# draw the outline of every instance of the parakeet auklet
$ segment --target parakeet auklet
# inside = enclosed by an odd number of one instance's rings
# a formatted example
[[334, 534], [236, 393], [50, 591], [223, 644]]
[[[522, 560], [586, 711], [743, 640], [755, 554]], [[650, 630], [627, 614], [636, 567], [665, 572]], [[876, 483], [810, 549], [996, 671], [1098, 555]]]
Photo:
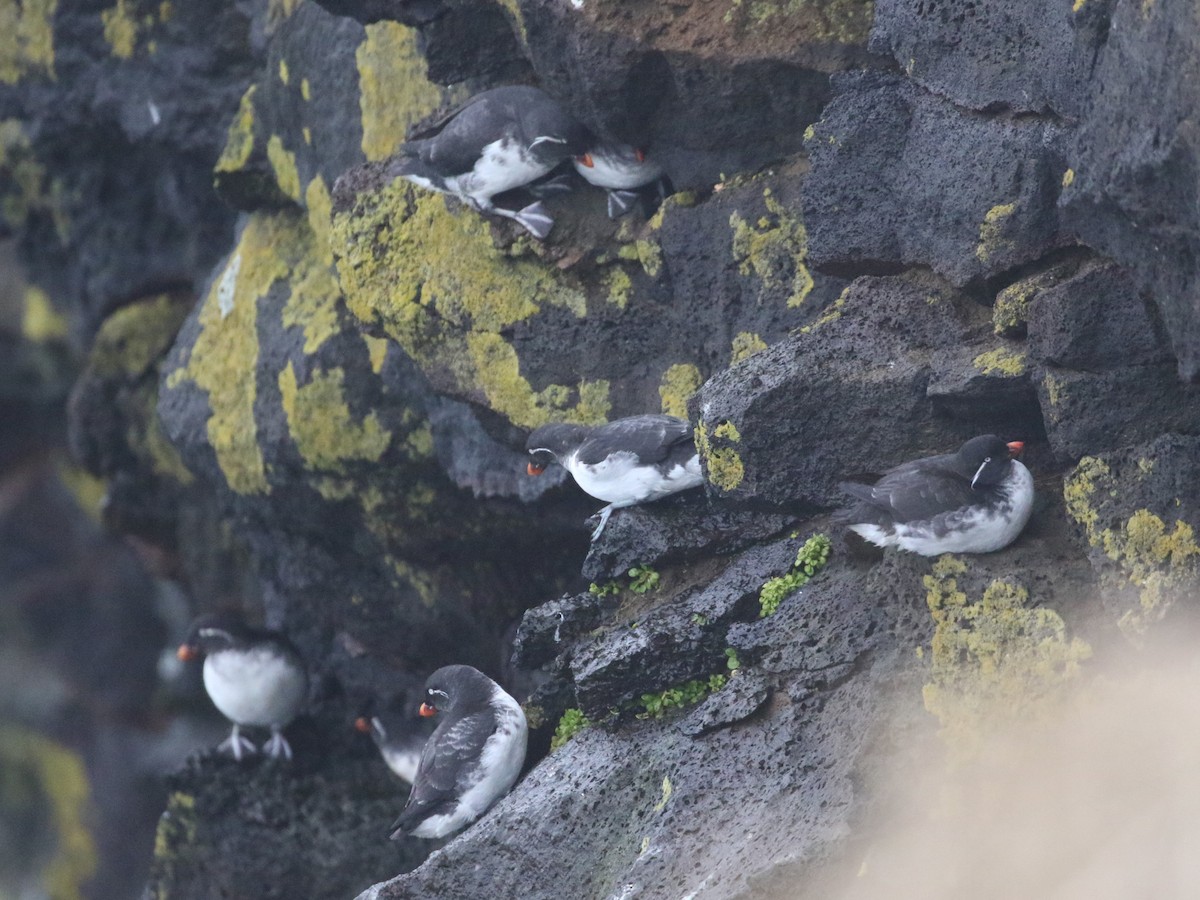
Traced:
[[254, 744], [239, 733], [242, 726], [269, 727], [273, 735], [262, 747], [263, 752], [273, 757], [292, 759], [292, 751], [281, 731], [299, 712], [307, 697], [308, 679], [303, 661], [294, 646], [278, 632], [250, 628], [237, 613], [224, 612], [201, 616], [192, 625], [186, 640], [178, 649], [177, 656], [185, 662], [204, 656], [203, 679], [207, 693], [219, 711], [232, 722], [231, 736], [217, 748], [229, 752], [239, 761], [244, 755], [256, 752]]
[[928, 557], [948, 552], [985, 553], [1003, 548], [1017, 538], [1030, 517], [1034, 493], [1032, 475], [1016, 458], [1024, 447], [1021, 442], [1006, 443], [996, 435], [983, 435], [967, 441], [956, 453], [924, 458], [902, 464], [886, 473], [873, 486], [845, 483], [843, 489], [861, 502], [839, 514], [839, 518], [865, 539], [879, 546], [896, 546]]
[[471, 666], [455, 665], [439, 668], [426, 682], [426, 698], [419, 711], [424, 716], [441, 715], [441, 721], [425, 745], [407, 804], [393, 827], [392, 840], [406, 834], [424, 838], [441, 838], [477, 820], [514, 785], [526, 754], [527, 722], [520, 705], [492, 680]]
[[525, 445], [532, 458], [527, 468], [530, 475], [539, 475], [551, 461], [556, 461], [567, 469], [586, 493], [610, 504], [599, 511], [600, 521], [592, 535], [593, 542], [601, 534], [613, 510], [655, 500], [676, 492], [701, 485], [704, 481], [690, 423], [670, 415], [646, 414], [619, 419], [601, 426], [588, 426], [559, 423], [540, 426], [529, 437]]
[[669, 191], [669, 184], [660, 165], [646, 155], [643, 150], [630, 145], [616, 142], [600, 142], [591, 146], [587, 153], [573, 157], [573, 164], [580, 175], [591, 184], [606, 189], [608, 193], [608, 216], [614, 219], [626, 214], [641, 195], [641, 189], [654, 184], [658, 185], [659, 200], [663, 199]]
[[360, 717], [355, 722], [355, 730], [370, 734], [377, 747], [384, 762], [393, 773], [411, 785], [415, 779], [422, 752], [429, 735], [428, 731], [417, 726], [415, 722], [400, 714], [386, 712], [370, 717]]
[[589, 138], [586, 128], [545, 92], [532, 86], [508, 86], [480, 92], [399, 150], [399, 157], [389, 171], [422, 187], [455, 195], [479, 210], [513, 218], [539, 239], [546, 238], [554, 222], [539, 201], [515, 212], [493, 205], [493, 196], [526, 185], [551, 171], [560, 162], [586, 151]]

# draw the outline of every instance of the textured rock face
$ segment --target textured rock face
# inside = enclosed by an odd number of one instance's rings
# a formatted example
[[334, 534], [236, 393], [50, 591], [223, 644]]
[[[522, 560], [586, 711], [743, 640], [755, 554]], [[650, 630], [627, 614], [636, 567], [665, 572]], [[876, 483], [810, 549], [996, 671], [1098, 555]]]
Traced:
[[[1050, 711], [1059, 692], [1116, 657], [1128, 662], [1193, 624], [1197, 583], [1197, 366], [1194, 9], [1176, 0], [990, 4], [921, 0], [635, 4], [397, 0], [19, 5], [0, 3], [16, 37], [0, 40], [0, 209], [32, 284], [0, 327], [0, 413], [23, 426], [0, 431], [4, 472], [61, 441], [106, 486], [103, 523], [124, 535], [159, 582], [159, 601], [128, 554], [109, 561], [133, 598], [116, 614], [110, 588], [63, 630], [29, 643], [82, 683], [123, 648], [131, 653], [122, 678], [94, 678], [88, 706], [157, 723], [189, 701], [168, 737], [141, 738], [136, 777], [172, 767], [149, 870], [150, 895], [168, 900], [215, 897], [832, 897], [854, 876], [895, 788], [876, 776], [917, 745], [976, 753], [998, 721]], [[546, 243], [387, 174], [408, 130], [481, 88], [539, 82], [600, 134], [646, 146], [680, 189], [659, 207], [610, 222], [600, 190], [548, 199], [557, 224]], [[526, 776], [483, 820], [444, 846], [385, 838], [405, 793], [351, 723], [360, 714], [418, 704], [425, 674], [448, 662], [479, 665], [525, 701], [532, 727]], [[969, 559], [865, 553], [830, 524], [842, 483], [989, 432], [1025, 441], [1039, 496], [1027, 533], [1003, 552]], [[192, 674], [153, 664], [191, 612], [237, 605], [293, 637], [314, 676], [307, 712], [291, 729], [293, 765], [180, 757], [219, 739]], [[658, 409], [693, 420], [707, 488], [617, 514], [590, 548], [585, 517], [599, 507], [560, 470], [525, 476], [524, 435], [547, 420], [595, 422]], [[0, 753], [33, 773], [61, 742], [115, 817], [120, 754], [0, 705], [22, 732], [0, 731]], [[69, 863], [77, 896], [143, 873], [153, 821], [142, 813], [130, 851], [109, 834]], [[73, 644], [100, 619], [118, 636], [89, 656]], [[807, 538], [833, 534], [829, 564], [802, 556]], [[163, 681], [174, 705], [152, 698]]]

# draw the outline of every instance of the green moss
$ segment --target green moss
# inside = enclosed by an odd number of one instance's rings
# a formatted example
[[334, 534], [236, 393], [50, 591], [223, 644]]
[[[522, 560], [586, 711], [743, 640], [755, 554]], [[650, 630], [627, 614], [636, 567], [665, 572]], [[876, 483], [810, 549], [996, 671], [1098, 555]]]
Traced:
[[667, 369], [663, 376], [659, 389], [662, 413], [688, 419], [687, 407], [689, 399], [699, 388], [703, 382], [703, 378], [698, 368], [692, 364], [674, 364]]
[[58, 900], [76, 900], [85, 896], [85, 885], [95, 871], [98, 859], [97, 850], [87, 824], [91, 814], [88, 775], [82, 759], [69, 749], [32, 731], [12, 726], [0, 726], [0, 810], [4, 819], [16, 824], [47, 818], [55, 838], [56, 849], [42, 870], [39, 881], [46, 896]]
[[732, 232], [732, 253], [742, 275], [754, 275], [760, 279], [763, 291], [768, 291], [780, 285], [789, 277], [790, 295], [787, 300], [788, 308], [801, 305], [815, 284], [805, 263], [807, 250], [807, 234], [799, 213], [787, 210], [773, 195], [768, 187], [762, 193], [769, 213], [752, 226], [735, 210], [729, 219]]
[[979, 231], [979, 241], [975, 253], [980, 262], [987, 264], [999, 253], [1012, 248], [1015, 242], [1008, 236], [1009, 222], [1016, 210], [1016, 203], [995, 205], [986, 214]]
[[558, 750], [573, 738], [578, 732], [591, 724], [581, 710], [576, 708], [569, 708], [564, 712], [557, 725], [550, 746], [551, 752]]
[[1001, 579], [994, 579], [975, 603], [958, 587], [957, 576], [966, 572], [964, 563], [947, 555], [935, 564], [925, 580], [927, 604], [935, 626], [930, 649], [930, 677], [923, 691], [926, 708], [941, 720], [943, 737], [959, 752], [968, 755], [976, 751], [987, 733], [1003, 725], [1052, 712], [1062, 686], [1079, 675], [1080, 664], [1091, 656], [1091, 648], [1080, 639], [1067, 637], [1065, 623], [1054, 610], [1030, 606], [1028, 592], [1023, 586]]
[[659, 589], [660, 576], [658, 572], [649, 566], [645, 565], [635, 565], [628, 570], [629, 588], [633, 593], [641, 595]]
[[532, 428], [554, 419], [592, 423], [604, 421], [610, 407], [608, 381], [550, 386], [536, 392], [522, 374], [515, 349], [502, 334], [511, 326], [534, 316], [546, 305], [564, 307], [579, 317], [586, 313], [586, 296], [559, 273], [545, 269], [539, 262], [508, 257], [493, 246], [487, 221], [469, 209], [451, 215], [443, 198], [397, 180], [377, 192], [359, 197], [355, 209], [336, 213], [332, 224], [341, 282], [351, 312], [366, 323], [380, 324], [424, 370], [451, 377], [463, 394], [472, 395], [523, 428]]
[[362, 133], [361, 148], [368, 161], [384, 160], [393, 154], [403, 142], [408, 128], [438, 108], [443, 99], [442, 91], [426, 79], [426, 66], [417, 46], [417, 36], [414, 30], [393, 21], [381, 21], [365, 26], [366, 37], [356, 50], [356, 61], [359, 75]]
[[732, 491], [740, 485], [745, 475], [744, 465], [735, 445], [741, 442], [741, 437], [735, 425], [729, 421], [724, 421], [714, 428], [711, 439], [703, 422], [697, 424], [695, 431], [695, 440], [697, 448], [708, 472], [708, 481], [724, 491]]
[[53, 26], [58, 0], [0, 0], [0, 83], [15, 84], [28, 74], [42, 74], [54, 79], [54, 60]]
[[648, 693], [641, 695], [639, 718], [660, 718], [673, 709], [694, 705], [725, 686], [728, 680], [726, 674], [714, 674], [705, 679], [695, 679], [657, 693]]
[[287, 150], [283, 147], [282, 140], [278, 135], [271, 135], [267, 144], [267, 156], [275, 175], [276, 182], [282, 192], [288, 197], [296, 201], [300, 200], [301, 195], [299, 174], [294, 153]]
[[758, 334], [750, 332], [741, 332], [732, 340], [730, 366], [738, 363], [768, 348], [766, 344]]
[[973, 365], [986, 375], [993, 375], [1018, 376], [1026, 372], [1025, 354], [1005, 347], [1000, 347], [978, 355], [973, 361]]
[[252, 85], [242, 96], [237, 113], [228, 128], [225, 145], [215, 167], [216, 172], [234, 172], [242, 170], [250, 159], [254, 148], [255, 138], [255, 115], [254, 96], [257, 90], [257, 85]]
[[829, 537], [823, 534], [814, 534], [800, 547], [795, 562], [786, 574], [770, 579], [762, 585], [759, 596], [760, 617], [767, 617], [775, 613], [784, 599], [810, 581], [812, 577], [826, 565], [832, 550], [832, 543]]
[[344, 397], [343, 384], [344, 374], [341, 369], [313, 372], [309, 382], [299, 386], [293, 366], [290, 361], [279, 377], [279, 386], [290, 432], [301, 454], [311, 468], [324, 471], [345, 472], [345, 462], [352, 460], [378, 461], [391, 442], [391, 434], [380, 426], [374, 413], [368, 414], [360, 423], [355, 423]]

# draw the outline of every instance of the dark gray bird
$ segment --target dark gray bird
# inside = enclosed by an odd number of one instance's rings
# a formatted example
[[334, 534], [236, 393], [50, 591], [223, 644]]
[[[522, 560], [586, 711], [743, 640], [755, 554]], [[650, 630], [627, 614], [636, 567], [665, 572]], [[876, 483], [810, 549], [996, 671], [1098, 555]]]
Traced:
[[599, 511], [600, 521], [590, 537], [594, 541], [600, 536], [613, 510], [652, 501], [676, 492], [701, 485], [704, 481], [690, 423], [677, 417], [659, 414], [646, 414], [619, 419], [601, 426], [588, 426], [560, 423], [541, 426], [529, 436], [525, 446], [532, 457], [527, 469], [530, 475], [540, 475], [551, 461], [556, 461], [570, 472], [579, 486], [588, 494], [610, 504]]
[[860, 502], [840, 513], [838, 518], [866, 540], [883, 547], [894, 546], [928, 557], [948, 552], [985, 553], [1004, 548], [1018, 536], [1030, 518], [1034, 493], [1033, 480], [1027, 468], [1016, 459], [1025, 446], [1020, 441], [1007, 443], [995, 435], [983, 435], [967, 441], [956, 453], [924, 458], [902, 464], [886, 473], [873, 486], [845, 483], [841, 487]]
[[508, 86], [480, 92], [398, 150], [401, 158], [392, 164], [390, 172], [425, 188], [454, 195], [480, 211], [513, 218], [540, 240], [546, 238], [554, 222], [539, 201], [515, 212], [494, 205], [493, 196], [526, 185], [548, 173], [562, 161], [586, 151], [589, 141], [589, 131], [543, 90], [529, 86]]
[[216, 707], [232, 724], [231, 736], [217, 748], [240, 761], [244, 755], [256, 753], [255, 745], [239, 732], [246, 726], [270, 728], [272, 736], [262, 747], [263, 752], [274, 758], [292, 758], [292, 750], [281, 732], [298, 714], [308, 695], [308, 678], [303, 661], [294, 646], [282, 635], [274, 631], [250, 628], [237, 613], [224, 612], [201, 616], [192, 625], [186, 640], [177, 650], [178, 658], [186, 662], [204, 656], [203, 679], [207, 693]]
[[406, 806], [393, 826], [392, 840], [406, 834], [424, 838], [440, 838], [458, 830], [479, 818], [513, 786], [524, 762], [527, 740], [527, 721], [519, 704], [492, 680], [471, 666], [455, 665], [439, 668], [426, 682], [426, 698], [419, 711], [422, 716], [441, 715], [441, 720], [425, 746]]
[[587, 153], [573, 158], [573, 163], [578, 173], [591, 184], [605, 189], [608, 194], [608, 216], [613, 219], [626, 215], [642, 195], [642, 189], [657, 184], [659, 202], [669, 193], [669, 183], [661, 166], [642, 150], [631, 145], [617, 142], [599, 142], [590, 147]]

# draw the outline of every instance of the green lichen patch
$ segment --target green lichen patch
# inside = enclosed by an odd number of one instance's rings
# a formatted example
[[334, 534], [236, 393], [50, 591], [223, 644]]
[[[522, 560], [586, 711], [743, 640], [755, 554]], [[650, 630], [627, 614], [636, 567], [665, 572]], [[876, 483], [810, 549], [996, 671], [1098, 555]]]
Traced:
[[134, 377], [141, 375], [160, 362], [170, 347], [188, 311], [187, 305], [165, 294], [122, 307], [105, 319], [93, 343], [90, 359], [96, 373], [103, 377], [125, 376]]
[[404, 141], [409, 127], [434, 111], [443, 101], [442, 90], [427, 80], [425, 62], [418, 49], [416, 31], [397, 22], [385, 20], [365, 26], [365, 38], [355, 52], [359, 76], [362, 131], [361, 148], [369, 161], [383, 160], [392, 155]]
[[759, 595], [760, 617], [768, 617], [775, 613], [784, 599], [811, 580], [827, 563], [832, 551], [832, 542], [826, 534], [813, 534], [800, 548], [795, 561], [787, 573], [770, 579], [763, 584]]
[[727, 492], [736, 489], [745, 478], [745, 467], [736, 446], [741, 443], [741, 436], [735, 425], [730, 421], [722, 421], [714, 428], [710, 437], [707, 427], [703, 422], [696, 425], [695, 432], [695, 442], [710, 483]]
[[271, 135], [267, 143], [267, 156], [275, 175], [276, 182], [281, 191], [288, 197], [295, 201], [299, 201], [301, 196], [300, 185], [300, 178], [297, 166], [295, 154], [285, 148], [279, 135]]
[[741, 332], [732, 339], [730, 365], [736, 364], [766, 349], [768, 345], [758, 334], [750, 332]]
[[550, 746], [551, 752], [558, 750], [567, 743], [581, 730], [589, 726], [590, 722], [579, 708], [569, 708], [564, 712], [557, 725]]
[[239, 104], [239, 108], [228, 128], [225, 145], [215, 167], [216, 172], [235, 172], [244, 169], [253, 154], [255, 139], [255, 113], [254, 98], [258, 85], [252, 85], [243, 95]]
[[973, 365], [985, 375], [997, 375], [1014, 377], [1024, 374], [1026, 370], [1026, 361], [1024, 352], [1014, 350], [1007, 347], [999, 347], [980, 354], [974, 358]]
[[624, 268], [615, 265], [605, 276], [604, 281], [607, 288], [606, 294], [607, 300], [619, 309], [625, 309], [633, 289], [633, 283], [631, 278]]
[[979, 230], [979, 240], [975, 252], [976, 257], [981, 263], [988, 264], [998, 256], [1014, 247], [1016, 242], [1010, 235], [1011, 222], [1016, 211], [1016, 203], [994, 205], [986, 214]]
[[313, 372], [307, 384], [299, 385], [293, 366], [290, 361], [278, 378], [284, 409], [292, 437], [305, 460], [312, 469], [344, 473], [346, 462], [352, 460], [377, 461], [386, 450], [391, 440], [391, 434], [381, 427], [374, 413], [368, 414], [359, 424], [354, 421], [345, 399], [343, 387], [344, 374], [341, 369]]
[[737, 210], [730, 215], [733, 257], [743, 275], [755, 275], [761, 282], [760, 296], [786, 284], [790, 291], [786, 303], [789, 308], [801, 305], [815, 284], [805, 263], [807, 248], [807, 233], [798, 211], [790, 211], [775, 198], [770, 188], [764, 188], [763, 196], [768, 214], [762, 217], [755, 223], [748, 223]]
[[350, 311], [364, 322], [381, 325], [427, 373], [436, 374], [441, 384], [450, 379], [458, 393], [487, 405], [521, 427], [532, 428], [554, 419], [590, 423], [604, 422], [610, 407], [608, 382], [583, 380], [573, 385], [551, 384], [537, 391], [521, 373], [521, 360], [503, 333], [516, 323], [531, 319], [546, 305], [561, 307], [582, 318], [586, 311], [586, 295], [562, 274], [548, 270], [535, 260], [509, 257], [494, 246], [487, 221], [470, 209], [451, 214], [443, 198], [420, 190], [399, 179], [380, 190], [359, 196], [353, 208], [334, 215], [332, 233], [340, 279]]
[[[114, 6], [101, 11], [104, 35], [113, 55], [120, 59], [132, 59], [137, 47], [138, 39], [159, 23], [167, 21], [171, 14], [171, 7], [169, 3], [154, 4], [152, 11], [141, 13], [137, 0], [118, 0]], [[152, 53], [154, 48], [154, 41], [148, 41], [145, 46]]]
[[1053, 610], [1031, 606], [1026, 587], [1006, 579], [995, 579], [974, 602], [958, 586], [958, 577], [967, 572], [964, 562], [948, 555], [938, 560], [925, 580], [927, 604], [934, 623], [934, 633], [929, 650], [930, 674], [923, 691], [925, 707], [941, 721], [941, 734], [959, 754], [973, 755], [988, 734], [1007, 724], [1052, 712], [1061, 695], [1063, 686], [1079, 676], [1081, 663], [1091, 656], [1091, 647], [1081, 639], [1068, 636], [1064, 620]]
[[55, 78], [54, 63], [55, 59], [53, 26], [58, 0], [3, 0], [0, 4], [0, 82], [11, 85], [15, 84], [28, 74], [39, 74]]
[[700, 387], [704, 380], [700, 371], [695, 365], [688, 363], [681, 363], [670, 366], [664, 374], [659, 389], [663, 413], [685, 419], [688, 417], [687, 408], [689, 399]]
[[1063, 276], [1061, 270], [1057, 268], [1035, 274], [1010, 284], [997, 294], [993, 307], [993, 326], [995, 334], [1002, 337], [1019, 337], [1025, 335], [1030, 306], [1040, 293], [1060, 282]]
[[21, 329], [22, 334], [27, 340], [38, 343], [46, 343], [64, 340], [68, 332], [68, 324], [65, 318], [54, 309], [49, 297], [42, 289], [30, 285], [24, 290]]

